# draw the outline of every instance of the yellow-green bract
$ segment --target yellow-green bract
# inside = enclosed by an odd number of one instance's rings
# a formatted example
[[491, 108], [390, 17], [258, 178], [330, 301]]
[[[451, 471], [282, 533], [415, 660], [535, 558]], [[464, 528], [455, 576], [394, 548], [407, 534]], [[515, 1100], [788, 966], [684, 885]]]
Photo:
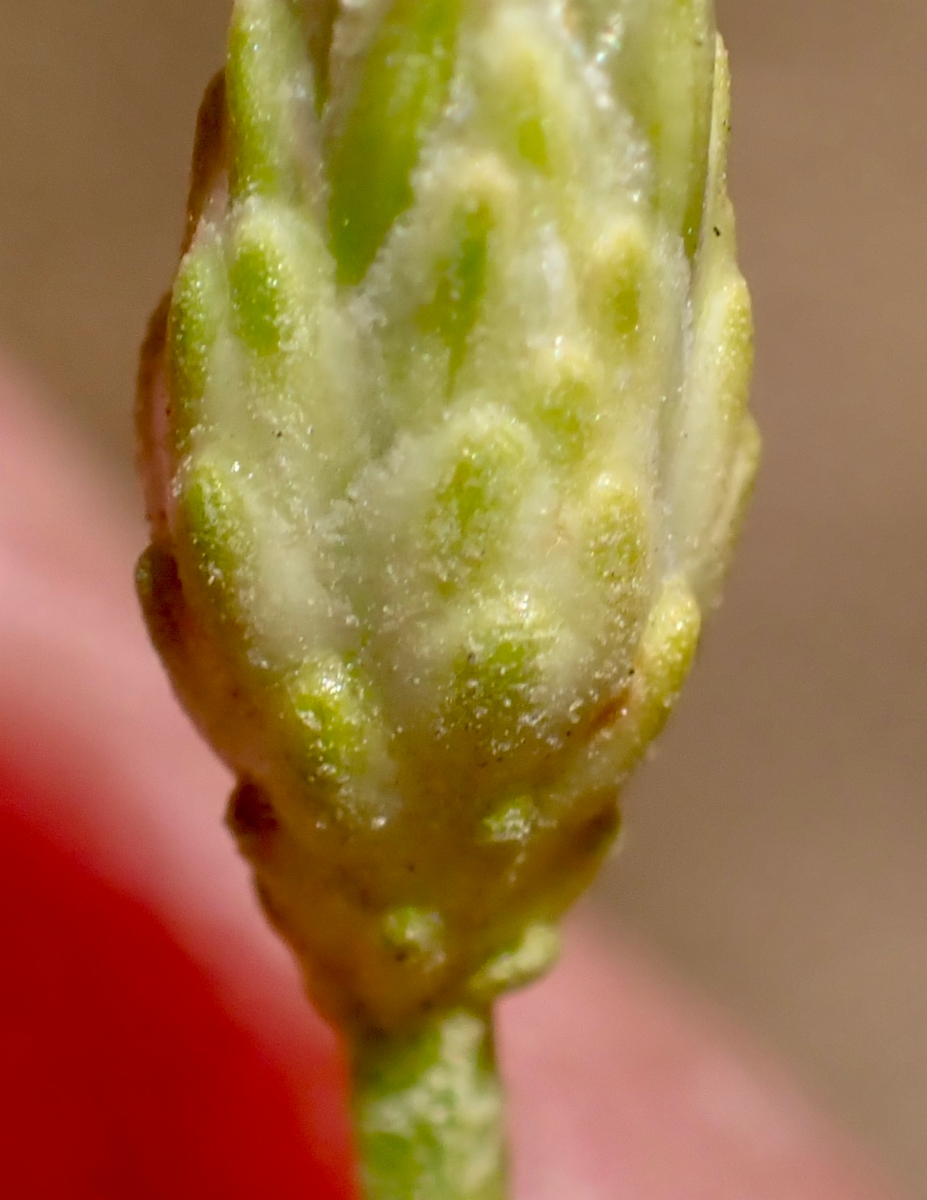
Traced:
[[[757, 434], [745, 407], [751, 357], [751, 319], [725, 186], [729, 74], [707, 0], [372, 0], [342, 5], [236, 0], [226, 68], [203, 104], [186, 246], [172, 293], [153, 324], [144, 365], [140, 424], [153, 539], [138, 578], [149, 627], [183, 701], [240, 781], [229, 814], [270, 916], [301, 958], [314, 999], [359, 1040], [409, 1036], [433, 1014], [483, 1010], [496, 993], [542, 973], [556, 952], [555, 921], [591, 876], [617, 829], [619, 789], [672, 708], [716, 593], [757, 460]], [[464, 1016], [446, 1036], [469, 1037]]]

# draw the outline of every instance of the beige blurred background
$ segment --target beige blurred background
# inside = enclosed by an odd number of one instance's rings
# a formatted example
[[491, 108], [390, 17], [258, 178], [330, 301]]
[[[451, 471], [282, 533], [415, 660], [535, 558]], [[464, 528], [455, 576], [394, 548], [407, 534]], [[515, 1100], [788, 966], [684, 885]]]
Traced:
[[[759, 332], [754, 407], [765, 433], [766, 457], [757, 499], [723, 608], [711, 628], [695, 677], [653, 763], [631, 790], [626, 848], [598, 885], [597, 901], [788, 1060], [805, 1083], [927, 1199], [927, 571], [927, 38], [927, 8], [922, 0], [720, 0], [720, 19], [734, 59], [735, 113], [732, 173], [744, 266], [753, 287]], [[137, 344], [147, 313], [169, 281], [176, 253], [194, 118], [200, 91], [221, 57], [228, 0], [0, 0], [0, 341], [43, 382], [63, 421], [82, 433], [133, 505], [129, 414]]]

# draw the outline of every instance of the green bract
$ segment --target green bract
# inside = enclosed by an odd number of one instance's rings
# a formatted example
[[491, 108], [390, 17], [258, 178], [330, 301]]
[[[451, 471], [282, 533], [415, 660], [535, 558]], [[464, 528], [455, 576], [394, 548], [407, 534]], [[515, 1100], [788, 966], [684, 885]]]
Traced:
[[[228, 818], [253, 866], [264, 907], [304, 963], [311, 994], [366, 1053], [367, 1077], [382, 1078], [383, 1046], [463, 1046], [494, 994], [540, 974], [556, 953], [553, 923], [590, 878], [617, 829], [619, 789], [670, 711], [696, 648], [702, 616], [712, 607], [758, 456], [757, 434], [745, 407], [751, 357], [751, 319], [725, 186], [729, 75], [708, 0], [495, 0], [375, 0], [304, 8], [292, 0], [236, 0], [226, 68], [202, 109], [186, 248], [171, 295], [156, 317], [145, 355], [140, 422], [153, 542], [138, 570], [148, 625], [184, 703], [240, 779]], [[396, 1113], [375, 1103], [360, 1124], [378, 1128], [375, 1159]], [[422, 1184], [415, 1197], [459, 1194]], [[459, 1195], [496, 1195], [484, 1181]]]

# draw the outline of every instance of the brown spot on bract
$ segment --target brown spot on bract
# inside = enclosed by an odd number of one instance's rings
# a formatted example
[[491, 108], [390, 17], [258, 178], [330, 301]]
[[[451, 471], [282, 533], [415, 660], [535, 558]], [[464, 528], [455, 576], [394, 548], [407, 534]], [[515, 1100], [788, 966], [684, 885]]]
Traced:
[[592, 736], [615, 723], [624, 715], [628, 702], [628, 688], [609, 700], [593, 715], [589, 727], [589, 734]]
[[265, 838], [277, 831], [278, 825], [277, 816], [267, 795], [257, 784], [245, 781], [237, 787], [230, 800], [228, 815], [228, 822], [234, 833], [241, 838]]
[[612, 802], [578, 828], [573, 842], [574, 852], [583, 857], [596, 853], [617, 834], [620, 823], [620, 817], [617, 803]]

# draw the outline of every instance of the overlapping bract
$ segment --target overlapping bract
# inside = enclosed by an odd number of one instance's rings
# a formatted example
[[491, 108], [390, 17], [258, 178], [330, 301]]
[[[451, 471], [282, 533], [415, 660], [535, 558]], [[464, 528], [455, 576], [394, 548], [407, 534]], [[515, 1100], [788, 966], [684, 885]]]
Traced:
[[329, 1012], [356, 1029], [392, 1029], [462, 1000], [477, 1004], [544, 969], [556, 949], [552, 923], [590, 877], [618, 827], [618, 790], [669, 712], [696, 648], [702, 614], [712, 606], [757, 459], [757, 433], [745, 409], [752, 348], [749, 298], [735, 262], [733, 219], [724, 184], [729, 78], [707, 0], [497, 0], [374, 0], [338, 9], [279, 0], [236, 0], [227, 67], [203, 104], [185, 252], [171, 296], [154, 321], [145, 359], [140, 422], [153, 540], [139, 567], [139, 586], [152, 635], [188, 708], [241, 779], [229, 812], [269, 913], [305, 963], [314, 995]]

